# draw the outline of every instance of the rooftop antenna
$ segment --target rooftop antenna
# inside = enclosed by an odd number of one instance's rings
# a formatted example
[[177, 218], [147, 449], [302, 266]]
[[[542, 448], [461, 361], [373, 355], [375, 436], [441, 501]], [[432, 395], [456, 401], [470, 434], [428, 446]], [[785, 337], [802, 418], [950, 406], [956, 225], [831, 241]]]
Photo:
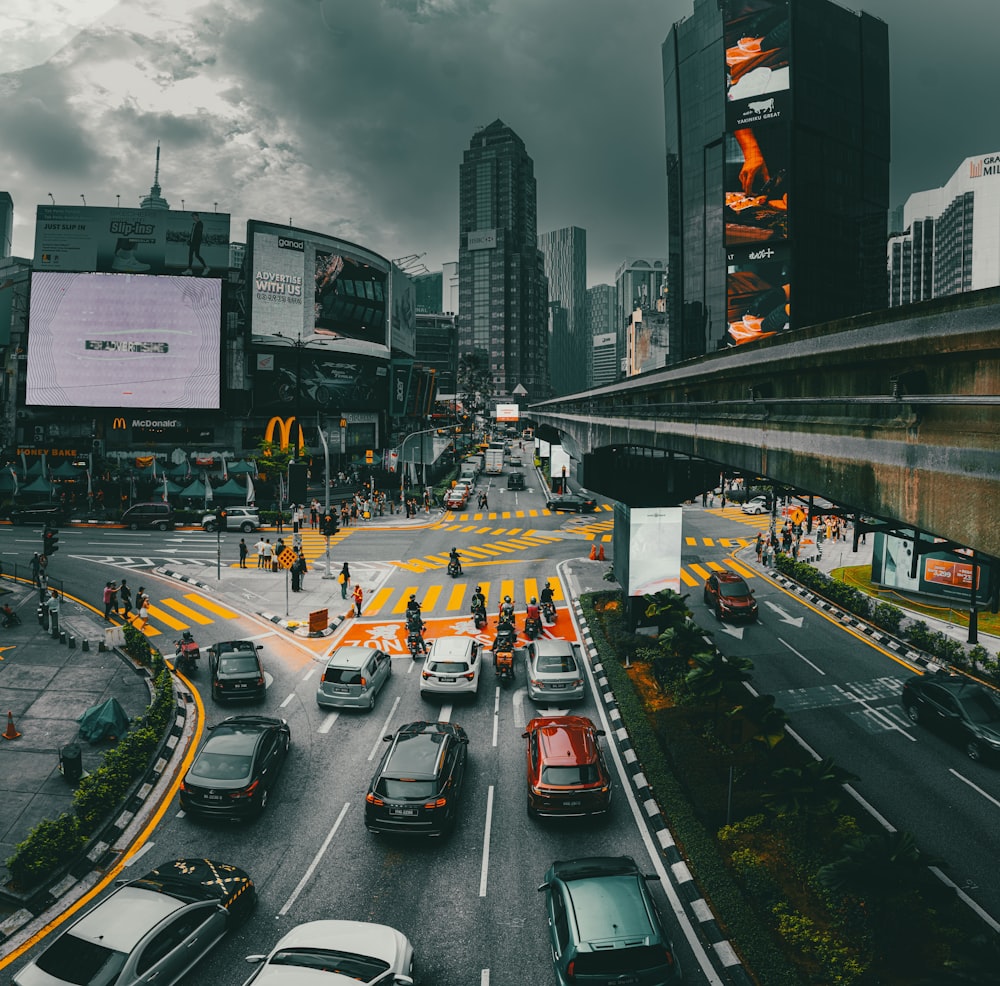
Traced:
[[85, 207], [86, 207], [86, 201], [85, 196], [82, 192], [80, 195], [81, 199], [82, 200]]
[[50, 198], [53, 205], [56, 205], [55, 200], [53, 195], [54, 194], [50, 192], [48, 193], [47, 193]]

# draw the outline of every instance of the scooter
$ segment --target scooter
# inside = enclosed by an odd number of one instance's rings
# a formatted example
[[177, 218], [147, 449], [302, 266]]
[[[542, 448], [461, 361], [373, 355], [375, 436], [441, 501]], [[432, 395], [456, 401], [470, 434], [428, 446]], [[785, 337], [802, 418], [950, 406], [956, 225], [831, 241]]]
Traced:
[[493, 647], [493, 657], [495, 674], [503, 686], [514, 680], [514, 662], [515, 640], [513, 630], [501, 625], [498, 631]]
[[542, 603], [540, 608], [543, 622], [550, 626], [555, 624], [556, 620], [556, 608], [554, 602], [550, 601]]
[[461, 564], [459, 560], [452, 558], [449, 562], [447, 570], [448, 575], [453, 578], [459, 577], [463, 574]]
[[487, 612], [484, 604], [480, 603], [478, 604], [473, 604], [471, 608], [471, 613], [477, 630], [483, 629], [487, 623]]
[[200, 658], [200, 648], [189, 631], [184, 631], [180, 640], [175, 641], [174, 667], [180, 673], [187, 675], [193, 674], [196, 668], [196, 663]]
[[531, 639], [535, 639], [542, 634], [542, 624], [540, 619], [535, 617], [526, 617], [524, 630], [526, 635]]
[[426, 656], [427, 650], [427, 645], [423, 637], [420, 629], [414, 628], [410, 628], [407, 637], [407, 647], [413, 660], [421, 660]]

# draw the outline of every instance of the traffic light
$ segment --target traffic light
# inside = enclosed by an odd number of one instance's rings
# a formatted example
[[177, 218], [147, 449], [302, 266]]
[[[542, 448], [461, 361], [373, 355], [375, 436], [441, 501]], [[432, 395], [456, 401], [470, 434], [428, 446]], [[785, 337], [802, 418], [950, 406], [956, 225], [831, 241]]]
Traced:
[[59, 538], [57, 532], [46, 528], [43, 534], [43, 554], [50, 557], [58, 550], [58, 542]]
[[337, 517], [335, 513], [331, 513], [322, 515], [320, 522], [320, 533], [325, 536], [332, 536], [338, 533], [339, 527]]
[[227, 513], [226, 509], [221, 507], [217, 509], [218, 529], [221, 531], [227, 530]]

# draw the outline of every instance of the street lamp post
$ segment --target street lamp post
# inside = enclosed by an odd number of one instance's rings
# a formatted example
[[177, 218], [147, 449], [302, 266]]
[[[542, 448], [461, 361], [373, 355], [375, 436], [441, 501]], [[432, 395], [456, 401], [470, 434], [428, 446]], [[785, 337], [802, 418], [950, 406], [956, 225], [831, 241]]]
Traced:
[[[401, 502], [405, 499], [404, 495], [405, 483], [405, 445], [411, 438], [437, 432], [439, 428], [431, 428], [410, 433], [404, 437], [400, 445], [400, 472], [401, 478], [400, 482]], [[423, 463], [423, 448], [421, 443], [421, 463]]]
[[[330, 516], [330, 478], [329, 449], [327, 439], [322, 426], [317, 419], [317, 430], [324, 450], [324, 486], [325, 490], [324, 507], [324, 517]], [[324, 579], [330, 579], [334, 578], [331, 568], [330, 557], [330, 538], [328, 533], [325, 538], [325, 557], [326, 571], [322, 577]]]

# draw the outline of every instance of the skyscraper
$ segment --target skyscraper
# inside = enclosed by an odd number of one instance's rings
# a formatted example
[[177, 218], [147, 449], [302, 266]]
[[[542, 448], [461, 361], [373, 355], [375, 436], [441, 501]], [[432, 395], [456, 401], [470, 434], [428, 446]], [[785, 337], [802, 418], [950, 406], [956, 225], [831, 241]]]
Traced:
[[476, 372], [490, 381], [494, 396], [511, 396], [518, 387], [527, 391], [529, 401], [549, 395], [547, 286], [542, 255], [537, 243], [536, 186], [532, 163], [520, 138], [499, 119], [475, 133], [460, 165], [458, 354], [461, 378], [472, 360]]
[[[668, 262], [662, 258], [627, 258], [616, 271], [615, 278], [616, 302], [616, 330], [618, 355], [621, 362], [620, 369], [624, 374], [627, 368], [625, 358], [628, 351], [628, 330], [634, 311], [639, 308], [644, 312], [667, 312]], [[669, 349], [669, 339], [664, 338], [664, 345]]]
[[662, 47], [665, 106], [668, 219], [669, 311], [672, 362], [793, 328], [884, 307], [886, 295], [885, 233], [888, 202], [889, 128], [888, 36], [886, 24], [865, 13], [857, 14], [825, 0], [694, 0], [694, 14], [674, 25]]
[[588, 387], [599, 386], [613, 382], [619, 378], [620, 364], [618, 358], [616, 325], [617, 321], [616, 289], [613, 285], [601, 284], [587, 288], [587, 331], [591, 341], [590, 371]]
[[549, 366], [551, 387], [556, 396], [583, 390], [587, 387], [588, 367], [589, 333], [586, 326], [586, 230], [573, 226], [538, 235], [538, 245], [543, 254], [545, 274], [548, 280], [548, 293], [550, 316], [549, 352], [559, 353], [558, 359], [550, 360]]

